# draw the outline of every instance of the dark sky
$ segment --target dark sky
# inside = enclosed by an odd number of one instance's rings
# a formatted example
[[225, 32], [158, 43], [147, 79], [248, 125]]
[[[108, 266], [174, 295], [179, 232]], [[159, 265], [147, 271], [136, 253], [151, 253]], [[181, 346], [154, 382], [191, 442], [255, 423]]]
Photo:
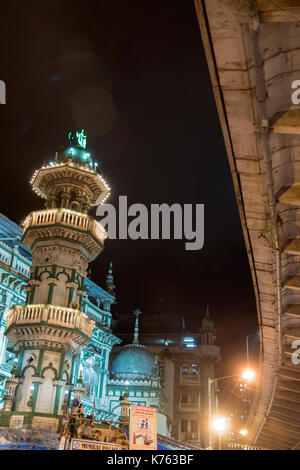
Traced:
[[1, 160], [2, 166], [0, 211], [17, 222], [23, 221], [28, 212], [43, 207], [43, 202], [31, 190], [29, 180], [34, 170], [50, 159], [65, 141], [67, 133], [72, 127], [84, 127], [88, 136], [88, 148], [98, 160], [112, 188], [110, 202], [116, 204], [120, 195], [127, 195], [130, 203], [205, 203], [205, 244], [201, 251], [185, 251], [183, 241], [108, 241], [105, 250], [91, 268], [94, 282], [103, 283], [109, 262], [113, 261], [118, 300], [115, 312], [128, 313], [138, 306], [146, 315], [183, 314], [190, 331], [198, 329], [208, 303], [218, 327], [225, 365], [234, 364], [244, 353], [245, 335], [256, 330], [255, 303], [249, 267], [226, 153], [212, 91], [200, 33], [192, 0], [140, 0], [54, 1], [19, 1], [1, 7], [1, 59], [0, 78], [7, 84], [7, 104], [0, 109]]

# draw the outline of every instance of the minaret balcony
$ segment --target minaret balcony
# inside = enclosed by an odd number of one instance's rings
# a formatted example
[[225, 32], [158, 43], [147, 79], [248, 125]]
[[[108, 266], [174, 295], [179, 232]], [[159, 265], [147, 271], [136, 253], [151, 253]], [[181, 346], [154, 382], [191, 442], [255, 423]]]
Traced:
[[92, 338], [92, 332], [95, 322], [89, 318], [86, 314], [78, 310], [63, 307], [39, 304], [40, 305], [34, 305], [16, 306], [8, 313], [6, 331], [8, 332], [15, 327], [29, 327], [35, 325], [41, 325], [54, 326], [69, 330], [74, 330], [78, 331], [88, 338]]
[[102, 248], [106, 237], [106, 232], [99, 222], [88, 215], [77, 212], [68, 209], [61, 208], [57, 209], [50, 209], [33, 212], [25, 219], [24, 226], [23, 243], [30, 249], [37, 238], [54, 237], [64, 237], [78, 242], [84, 245], [93, 253], [99, 253], [99, 243]]

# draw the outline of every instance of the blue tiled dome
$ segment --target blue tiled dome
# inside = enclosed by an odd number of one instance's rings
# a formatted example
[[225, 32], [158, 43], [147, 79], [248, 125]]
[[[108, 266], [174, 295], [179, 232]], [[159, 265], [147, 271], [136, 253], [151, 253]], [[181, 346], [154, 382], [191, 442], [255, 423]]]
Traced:
[[111, 375], [116, 378], [129, 379], [145, 379], [153, 376], [156, 364], [155, 357], [145, 346], [138, 344], [125, 345], [114, 359], [111, 366]]

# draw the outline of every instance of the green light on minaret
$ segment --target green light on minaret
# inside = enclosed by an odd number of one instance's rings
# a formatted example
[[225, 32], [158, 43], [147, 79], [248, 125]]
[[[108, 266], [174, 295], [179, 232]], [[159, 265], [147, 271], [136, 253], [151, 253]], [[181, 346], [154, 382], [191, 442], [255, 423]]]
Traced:
[[76, 145], [84, 149], [86, 148], [87, 138], [84, 133], [84, 129], [80, 130], [82, 131], [76, 131], [75, 137], [74, 137], [72, 132], [69, 132], [68, 137], [70, 143], [74, 143], [74, 141], [76, 141], [75, 144]]
[[85, 149], [86, 147], [86, 143], [87, 139], [85, 135], [84, 136], [84, 131], [82, 128], [81, 132], [77, 131], [76, 134], [78, 145], [79, 145], [83, 148]]

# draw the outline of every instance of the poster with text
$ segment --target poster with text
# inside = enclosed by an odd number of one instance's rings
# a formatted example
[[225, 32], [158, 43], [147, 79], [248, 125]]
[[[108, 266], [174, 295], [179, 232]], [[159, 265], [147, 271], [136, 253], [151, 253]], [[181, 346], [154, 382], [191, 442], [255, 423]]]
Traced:
[[130, 415], [130, 450], [157, 450], [157, 409], [153, 407], [148, 407], [137, 405], [132, 405]]

